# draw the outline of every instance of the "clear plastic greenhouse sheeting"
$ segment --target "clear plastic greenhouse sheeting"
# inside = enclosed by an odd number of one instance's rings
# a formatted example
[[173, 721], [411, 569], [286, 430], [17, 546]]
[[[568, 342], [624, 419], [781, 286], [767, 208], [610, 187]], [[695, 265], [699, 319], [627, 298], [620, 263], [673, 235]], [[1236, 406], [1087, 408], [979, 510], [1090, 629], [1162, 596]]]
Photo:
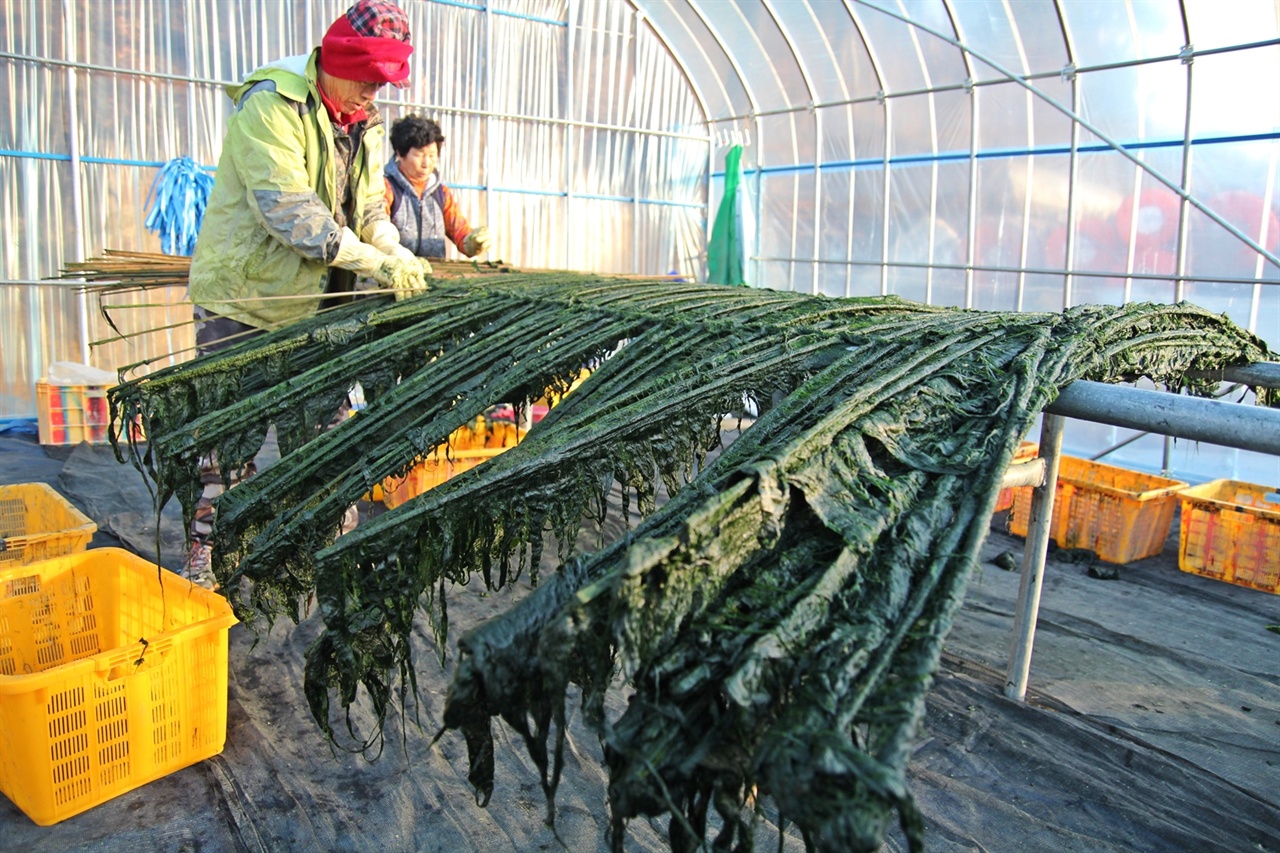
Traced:
[[[1280, 349], [1280, 268], [1265, 253], [1280, 253], [1280, 45], [1280, 9], [1268, 1], [1232, 3], [1229, 16], [1218, 3], [1004, 3], [999, 0], [886, 2], [720, 4], [695, 0], [683, 4], [642, 3], [690, 69], [717, 135], [747, 140], [748, 180], [759, 210], [760, 230], [750, 277], [753, 285], [843, 296], [891, 293], [934, 304], [1001, 310], [1057, 310], [1077, 304], [1189, 300], [1227, 315]], [[1270, 457], [1151, 437], [1133, 443], [1108, 459], [1197, 479], [1231, 475], [1280, 483], [1280, 461]], [[1068, 451], [1088, 456], [1130, 437], [1126, 431], [1078, 423], [1068, 434]], [[711, 209], [722, 194], [724, 145], [715, 151]], [[1186, 189], [1186, 203], [1165, 182]]]
[[[65, 263], [115, 250], [160, 251], [158, 240], [143, 229], [145, 195], [161, 165], [185, 155], [211, 169], [216, 165], [231, 103], [223, 88], [269, 61], [309, 51], [350, 0], [70, 0], [45, 3], [0, 0], [0, 63], [14, 96], [0, 123], [0, 187], [12, 236], [0, 245], [0, 297], [9, 308], [1, 332], [0, 418], [35, 414], [34, 384], [52, 360], [88, 361], [103, 368], [189, 357], [192, 335], [184, 293], [113, 295], [111, 316], [126, 338], [106, 325], [96, 298], [83, 299], [70, 288], [22, 284], [57, 274]], [[388, 124], [412, 111], [437, 119], [446, 135], [441, 171], [473, 225], [487, 224], [495, 237], [491, 257], [521, 266], [701, 275], [709, 169], [705, 111], [668, 48], [631, 4], [546, 0], [503, 0], [483, 5], [401, 0], [415, 42], [410, 89], [385, 89], [378, 104]]]
[[[746, 183], [759, 221], [748, 280], [758, 286], [836, 295], [895, 294], [936, 304], [990, 309], [1053, 310], [1086, 302], [1189, 299], [1228, 316], [1280, 349], [1280, 43], [1280, 12], [1272, 0], [1234, 0], [1227, 15], [1217, 2], [1004, 2], [1000, 0], [679, 0], [501, 0], [488, 4], [403, 0], [415, 44], [410, 89], [386, 89], [380, 106], [388, 123], [413, 110], [437, 118], [446, 134], [442, 171], [472, 222], [491, 226], [494, 257], [522, 266], [704, 276], [709, 213], [718, 207], [724, 151], [733, 143], [745, 144]], [[17, 284], [54, 274], [63, 263], [112, 248], [159, 250], [143, 227], [145, 194], [160, 164], [180, 155], [214, 167], [231, 104], [222, 87], [269, 61], [309, 51], [349, 0], [69, 0], [46, 3], [0, 0], [0, 60], [16, 96], [0, 122], [0, 171], [7, 222], [20, 223], [0, 248], [0, 271], [14, 318], [0, 329], [4, 358], [1, 417], [33, 413], [33, 382], [50, 360], [82, 360], [86, 342], [106, 339], [98, 307], [68, 290]], [[103, 368], [167, 357], [190, 331], [177, 327], [94, 347], [92, 361]], [[129, 310], [138, 329], [174, 326], [183, 298], [168, 294]]]
[[[1276, 6], [1268, 2], [1234, 3], [1228, 16], [1215, 3], [1112, 3], [890, 2], [717, 4], [694, 0], [683, 4], [642, 4], [687, 62], [695, 85], [714, 76], [717, 85], [699, 86], [714, 129], [743, 134], [761, 222], [753, 280], [755, 284], [837, 295], [892, 293], [938, 304], [1000, 309], [1051, 310], [1086, 302], [1191, 299], [1280, 344], [1280, 269], [1222, 222], [1274, 255], [1280, 248], [1277, 161], [1280, 155], [1280, 53]], [[1193, 202], [1185, 203], [1156, 176], [1186, 188]], [[713, 210], [720, 191], [719, 173], [711, 191]], [[1122, 145], [1145, 169], [1115, 149]]]

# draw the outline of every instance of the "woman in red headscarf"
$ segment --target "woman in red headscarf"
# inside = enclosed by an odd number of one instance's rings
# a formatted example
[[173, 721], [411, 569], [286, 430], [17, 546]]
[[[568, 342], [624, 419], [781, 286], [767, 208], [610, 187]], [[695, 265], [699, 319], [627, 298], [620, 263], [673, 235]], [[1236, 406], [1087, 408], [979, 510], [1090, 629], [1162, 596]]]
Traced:
[[[197, 348], [202, 354], [314, 315], [327, 295], [353, 291], [359, 275], [396, 290], [397, 297], [425, 288], [430, 269], [404, 247], [384, 208], [381, 169], [384, 127], [373, 99], [383, 85], [408, 86], [410, 46], [408, 21], [402, 9], [384, 0], [359, 0], [329, 26], [321, 45], [309, 54], [285, 58], [261, 68], [227, 91], [234, 102], [216, 176], [191, 263], [190, 294], [195, 307]], [[193, 580], [211, 586], [209, 541], [213, 519], [212, 498], [222, 492], [222, 479], [212, 458], [203, 460], [205, 489], [192, 530], [193, 544], [183, 572]], [[232, 472], [231, 482], [250, 472]]]
[[[373, 98], [386, 83], [406, 87], [411, 51], [407, 18], [399, 7], [384, 0], [360, 0], [329, 26], [320, 46], [307, 55], [290, 57], [267, 65], [228, 91], [234, 102], [213, 188], [192, 261], [190, 295], [207, 319], [226, 318], [243, 327], [239, 331], [274, 328], [314, 315], [324, 294], [351, 291], [356, 274], [371, 277], [384, 287], [423, 287], [423, 270], [410, 253], [398, 251], [399, 236], [385, 214], [380, 173], [384, 127]], [[207, 324], [198, 334], [198, 342], [205, 350], [216, 344]]]

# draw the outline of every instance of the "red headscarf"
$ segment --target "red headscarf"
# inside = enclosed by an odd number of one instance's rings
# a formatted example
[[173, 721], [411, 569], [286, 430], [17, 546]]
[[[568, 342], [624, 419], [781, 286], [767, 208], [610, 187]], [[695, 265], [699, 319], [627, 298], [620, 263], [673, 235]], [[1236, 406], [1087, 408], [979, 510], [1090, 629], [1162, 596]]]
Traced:
[[391, 83], [399, 88], [408, 87], [409, 66], [408, 59], [414, 49], [409, 43], [408, 21], [403, 11], [387, 0], [360, 0], [330, 26], [321, 43], [320, 66], [328, 74], [343, 79], [362, 82]]

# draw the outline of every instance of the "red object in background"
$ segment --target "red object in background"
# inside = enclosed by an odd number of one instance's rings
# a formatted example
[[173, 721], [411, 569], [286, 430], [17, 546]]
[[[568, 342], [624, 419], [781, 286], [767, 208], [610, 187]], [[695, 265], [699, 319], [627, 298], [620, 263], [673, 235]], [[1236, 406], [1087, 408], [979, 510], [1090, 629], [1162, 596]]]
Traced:
[[1007, 221], [1002, 217], [991, 217], [980, 221], [975, 234], [975, 264], [981, 266], [992, 266], [1015, 267], [1019, 265], [1022, 236], [1020, 224], [1015, 225], [1013, 221]]
[[88, 410], [85, 417], [85, 440], [92, 442], [104, 442], [107, 437], [107, 425], [109, 421], [109, 407], [105, 389], [93, 387], [88, 390], [85, 400]]
[[[1179, 196], [1167, 189], [1162, 187], [1143, 190], [1137, 198], [1137, 212], [1136, 247], [1139, 252], [1149, 249], [1160, 249], [1171, 248], [1177, 234], [1180, 203]], [[1128, 196], [1120, 204], [1115, 213], [1115, 234], [1124, 245], [1128, 245], [1134, 221], [1135, 202], [1133, 196]]]
[[[508, 404], [500, 404], [489, 411], [485, 416], [490, 420], [516, 423], [514, 408]], [[533, 405], [529, 407], [530, 423], [538, 423], [545, 417], [550, 409], [544, 405]]]
[[[1265, 243], [1259, 239], [1264, 210], [1263, 200], [1254, 193], [1241, 190], [1229, 190], [1214, 195], [1206, 202], [1209, 208], [1273, 254], [1280, 252], [1280, 221], [1274, 209], [1267, 214]], [[1229, 239], [1234, 248], [1228, 249], [1230, 259], [1235, 262], [1252, 262], [1257, 255], [1254, 251], [1233, 236], [1224, 232], [1223, 236]], [[1215, 222], [1212, 227], [1219, 228]]]
[[49, 386], [49, 413], [50, 431], [55, 444], [66, 444], [65, 418], [64, 417], [65, 405], [63, 389], [57, 386]]
[[[1076, 231], [1074, 247], [1074, 268], [1080, 270], [1123, 270], [1125, 261], [1124, 244], [1117, 239], [1106, 221], [1099, 219], [1089, 219], [1081, 222]], [[1044, 258], [1051, 263], [1065, 263], [1066, 245], [1067, 231], [1066, 226], [1059, 226], [1052, 231], [1046, 241]]]

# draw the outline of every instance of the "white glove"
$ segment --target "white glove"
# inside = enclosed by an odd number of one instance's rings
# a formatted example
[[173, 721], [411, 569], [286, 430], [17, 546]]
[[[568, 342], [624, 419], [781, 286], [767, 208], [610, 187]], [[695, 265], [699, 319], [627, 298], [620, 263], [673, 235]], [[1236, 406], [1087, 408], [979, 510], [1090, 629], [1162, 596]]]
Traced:
[[415, 257], [411, 251], [402, 245], [399, 231], [394, 224], [387, 220], [380, 220], [365, 228], [362, 232], [363, 240], [386, 254], [395, 255], [406, 261]]
[[397, 300], [427, 289], [423, 268], [416, 257], [407, 251], [408, 259], [396, 254], [386, 254], [370, 244], [363, 242], [348, 228], [344, 227], [338, 253], [331, 265], [372, 277], [382, 287], [395, 289]]
[[464, 239], [462, 250], [465, 255], [469, 257], [474, 257], [486, 251], [489, 247], [491, 243], [491, 238], [486, 226], [480, 226], [469, 233]]
[[330, 265], [366, 275], [372, 275], [385, 258], [385, 253], [368, 243], [362, 242], [352, 230], [343, 227], [338, 253]]

